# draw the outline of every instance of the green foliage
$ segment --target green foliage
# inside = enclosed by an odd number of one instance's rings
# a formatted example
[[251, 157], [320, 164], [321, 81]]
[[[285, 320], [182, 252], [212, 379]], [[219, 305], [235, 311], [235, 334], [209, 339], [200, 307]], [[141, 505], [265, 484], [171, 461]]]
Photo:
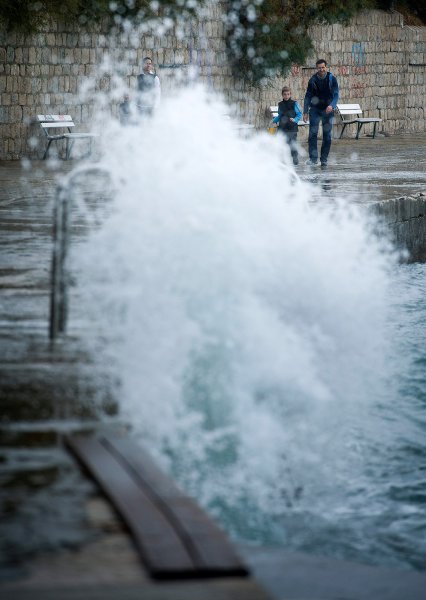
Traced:
[[[375, 7], [385, 9], [401, 7], [421, 23], [426, 20], [425, 5], [415, 0], [401, 0], [396, 4], [391, 0], [225, 0], [227, 16], [227, 46], [228, 56], [234, 75], [254, 85], [263, 84], [275, 76], [285, 76], [293, 64], [304, 64], [312, 51], [312, 41], [306, 32], [310, 26], [318, 23], [345, 23], [360, 10]], [[66, 23], [84, 24], [108, 18], [112, 25], [118, 25], [128, 19], [135, 22], [153, 18], [160, 19], [189, 15], [207, 0], [0, 0], [0, 22], [4, 23], [7, 29], [25, 32], [36, 32], [50, 16]]]
[[371, 6], [371, 0], [229, 0], [228, 5], [228, 27], [227, 48], [234, 75], [244, 79], [254, 85], [265, 83], [274, 76], [285, 76], [293, 63], [304, 64], [312, 49], [312, 41], [307, 33], [308, 26], [318, 23], [348, 22], [350, 18], [360, 10]]
[[8, 31], [19, 31], [29, 33], [38, 31], [49, 17], [71, 24], [81, 24], [92, 23], [107, 17], [112, 25], [118, 25], [126, 19], [136, 22], [145, 19], [168, 17], [174, 19], [179, 15], [192, 14], [201, 0], [63, 0], [0, 0], [0, 22], [4, 23]]
[[405, 23], [415, 25], [421, 26], [426, 24], [426, 3], [418, 0], [377, 0], [378, 8], [385, 9], [393, 9], [403, 14]]

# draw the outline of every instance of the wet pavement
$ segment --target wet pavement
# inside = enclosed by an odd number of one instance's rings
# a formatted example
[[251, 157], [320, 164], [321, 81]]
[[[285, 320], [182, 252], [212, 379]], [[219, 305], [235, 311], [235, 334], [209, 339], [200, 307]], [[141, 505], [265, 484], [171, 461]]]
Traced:
[[[93, 485], [82, 474], [62, 447], [62, 437], [66, 432], [94, 429], [100, 416], [114, 424], [118, 423], [115, 400], [111, 392], [106, 372], [102, 389], [93, 381], [90, 354], [80, 345], [78, 331], [86, 325], [72, 309], [68, 336], [52, 346], [48, 338], [51, 243], [53, 206], [58, 178], [69, 172], [77, 163], [60, 161], [52, 169], [48, 163], [39, 162], [24, 166], [20, 163], [0, 163], [0, 396], [1, 400], [0, 447], [0, 516], [2, 521], [0, 579], [8, 592], [4, 597], [16, 597], [16, 591], [46, 586], [50, 580], [55, 586], [113, 584], [127, 585], [130, 599], [134, 585], [147, 585], [145, 576], [122, 524], [111, 513]], [[314, 184], [319, 197], [342, 197], [345, 201], [365, 204], [426, 190], [426, 133], [402, 136], [333, 140], [328, 171], [312, 170], [301, 163], [297, 170], [300, 177]], [[291, 598], [314, 598], [302, 584], [306, 578], [301, 575], [298, 589], [296, 583], [288, 590]], [[78, 243], [89, 225], [79, 221], [73, 231], [72, 243]], [[182, 587], [182, 597], [204, 597], [200, 588], [193, 587], [191, 592]], [[91, 181], [85, 191], [89, 197], [101, 193]], [[270, 592], [276, 594], [281, 584], [270, 575]], [[212, 597], [238, 597], [236, 592], [228, 596], [212, 588]], [[321, 597], [331, 597], [331, 591], [324, 585]], [[258, 558], [252, 556], [253, 564], [261, 564], [264, 557]], [[377, 600], [391, 598], [395, 596], [376, 594]], [[414, 575], [411, 581], [415, 589], [419, 580]], [[90, 597], [83, 592], [80, 598]], [[52, 568], [56, 575], [52, 582]]]
[[[0, 163], [0, 387], [1, 409], [0, 440], [0, 478], [1, 484], [0, 513], [2, 533], [0, 537], [0, 581], [26, 579], [29, 575], [27, 564], [35, 555], [73, 548], [102, 538], [102, 527], [92, 526], [87, 514], [89, 504], [96, 491], [91, 483], [82, 477], [74, 462], [62, 448], [62, 437], [66, 432], [91, 429], [95, 426], [100, 412], [115, 422], [115, 405], [105, 385], [105, 396], [93, 380], [90, 356], [82, 347], [78, 339], [78, 326], [71, 330], [65, 341], [58, 340], [53, 347], [48, 337], [50, 270], [52, 247], [52, 216], [58, 173], [45, 163], [34, 164], [31, 170], [23, 169], [20, 163]], [[84, 234], [85, 227], [81, 222], [73, 230], [73, 244]], [[73, 163], [60, 163], [60, 175], [71, 170]]]
[[364, 204], [410, 195], [426, 189], [426, 134], [413, 134], [400, 136], [368, 138], [333, 140], [329, 161], [329, 168], [322, 172], [318, 166], [310, 170], [303, 164], [297, 170], [301, 177], [315, 183], [331, 196], [343, 198], [349, 201]]

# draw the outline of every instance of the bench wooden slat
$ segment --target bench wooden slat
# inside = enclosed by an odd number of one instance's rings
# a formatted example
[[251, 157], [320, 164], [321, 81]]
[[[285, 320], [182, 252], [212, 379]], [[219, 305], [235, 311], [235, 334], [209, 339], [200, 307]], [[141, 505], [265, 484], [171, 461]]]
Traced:
[[193, 576], [195, 569], [194, 562], [175, 530], [161, 511], [146, 494], [134, 477], [96, 437], [70, 436], [66, 440], [67, 445], [88, 470], [119, 512], [129, 528], [145, 564], [151, 575], [158, 578], [169, 578], [179, 576]]
[[102, 437], [102, 443], [118, 454], [126, 465], [130, 467], [150, 497], [154, 498], [156, 503], [170, 519], [179, 535], [189, 550], [200, 575], [247, 575], [248, 571], [225, 534], [219, 527], [192, 499], [187, 496], [163, 473], [157, 467], [145, 449], [133, 442], [129, 438], [109, 435]]
[[65, 128], [74, 127], [75, 125], [73, 121], [62, 121], [58, 122], [42, 122], [40, 126], [44, 129], [59, 128]]
[[343, 110], [354, 111], [354, 113], [358, 112], [362, 112], [362, 110], [359, 104], [343, 104], [339, 103], [338, 102], [337, 107], [340, 111]]
[[98, 137], [98, 133], [82, 132], [71, 132], [67, 133], [64, 133], [64, 138], [67, 139], [85, 139]]
[[339, 109], [340, 116], [341, 115], [358, 115], [362, 114], [362, 110], [356, 110], [356, 111], [349, 109]]
[[39, 122], [62, 122], [73, 121], [73, 118], [69, 115], [50, 114], [46, 114], [44, 115], [37, 115], [37, 118]]

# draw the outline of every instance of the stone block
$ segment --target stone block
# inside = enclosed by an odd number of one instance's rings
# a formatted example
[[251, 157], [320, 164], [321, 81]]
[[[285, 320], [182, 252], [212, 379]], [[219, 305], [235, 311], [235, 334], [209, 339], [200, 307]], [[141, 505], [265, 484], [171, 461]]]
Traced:
[[90, 54], [89, 49], [85, 48], [84, 47], [81, 51], [81, 61], [84, 65], [85, 64], [89, 63], [90, 58]]
[[[73, 59], [74, 63], [80, 63], [82, 60], [82, 50], [79, 48], [75, 48], [73, 51]], [[71, 66], [71, 72], [76, 66], [76, 64], [75, 64]]]
[[59, 93], [55, 94], [51, 94], [51, 98], [52, 104], [54, 104], [59, 109], [60, 106], [63, 105], [63, 94]]
[[37, 63], [36, 52], [36, 51], [35, 47], [30, 47], [28, 50], [28, 60], [29, 64], [33, 65]]
[[16, 84], [16, 78], [11, 76], [8, 76], [4, 79], [6, 79], [6, 91], [10, 93], [14, 91], [17, 91], [15, 90]]
[[79, 37], [77, 34], [67, 34], [66, 41], [66, 45], [70, 48], [74, 48], [78, 45]]
[[153, 50], [155, 47], [154, 41], [154, 37], [152, 36], [146, 36], [144, 42], [145, 48], [148, 50]]
[[8, 63], [14, 63], [15, 61], [15, 50], [13, 46], [7, 46], [6, 51], [6, 59]]
[[81, 48], [89, 48], [92, 46], [92, 42], [91, 37], [89, 33], [85, 32], [86, 33], [80, 33], [78, 41], [78, 46]]

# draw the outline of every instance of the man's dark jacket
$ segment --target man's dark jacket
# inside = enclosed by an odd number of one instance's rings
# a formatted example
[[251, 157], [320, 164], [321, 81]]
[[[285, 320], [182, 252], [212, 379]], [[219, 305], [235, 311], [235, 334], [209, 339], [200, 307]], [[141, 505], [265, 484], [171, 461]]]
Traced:
[[335, 110], [337, 105], [339, 97], [339, 89], [337, 79], [329, 71], [323, 79], [316, 73], [311, 77], [308, 83], [306, 94], [304, 100], [304, 114], [308, 113], [309, 108], [315, 108], [319, 110], [325, 110], [330, 104]]

